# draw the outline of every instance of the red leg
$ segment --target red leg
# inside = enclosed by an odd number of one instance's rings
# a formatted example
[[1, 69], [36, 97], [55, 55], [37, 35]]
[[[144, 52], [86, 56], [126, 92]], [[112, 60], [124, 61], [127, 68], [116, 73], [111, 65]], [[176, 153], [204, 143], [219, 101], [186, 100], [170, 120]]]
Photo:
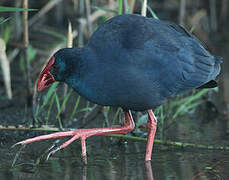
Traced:
[[81, 147], [82, 151], [81, 149], [82, 152], [82, 156], [81, 154], [83, 162], [86, 164], [87, 164], [87, 160], [86, 149], [86, 139], [85, 138], [81, 138]]
[[149, 110], [147, 111], [148, 115], [148, 123], [147, 121], [148, 135], [147, 141], [146, 152], [145, 161], [150, 161], [151, 159], [152, 150], [154, 141], [154, 139], [156, 131], [157, 124], [157, 120], [155, 116], [152, 111], [153, 110]]
[[46, 135], [39, 136], [22, 141], [14, 145], [18, 145], [19, 144], [24, 145], [29, 144], [35, 142], [44, 140], [57, 139], [69, 137], [73, 137], [67, 141], [60, 146], [56, 149], [50, 152], [47, 158], [52, 154], [53, 154], [57, 151], [66, 147], [70, 144], [77, 139], [80, 139], [81, 141], [82, 155], [83, 159], [86, 159], [86, 145], [85, 141], [88, 137], [97, 135], [116, 134], [125, 134], [133, 130], [135, 125], [134, 124], [132, 116], [130, 111], [126, 112], [125, 113], [125, 123], [123, 126], [115, 127], [103, 128], [85, 129], [81, 129], [63, 132], [59, 132]]

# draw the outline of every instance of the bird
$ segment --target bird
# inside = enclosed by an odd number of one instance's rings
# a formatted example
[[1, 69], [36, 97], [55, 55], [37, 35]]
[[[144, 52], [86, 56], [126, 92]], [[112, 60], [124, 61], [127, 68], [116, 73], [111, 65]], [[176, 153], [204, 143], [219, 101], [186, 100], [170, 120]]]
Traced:
[[217, 86], [217, 82], [214, 80], [220, 72], [220, 65], [222, 62], [222, 57], [213, 55], [205, 49], [201, 42], [193, 35], [183, 27], [174, 23], [146, 17], [136, 14], [122, 14], [114, 17], [108, 20], [100, 26], [92, 35], [84, 47], [76, 48], [64, 48], [57, 51], [50, 59], [38, 78], [37, 85], [37, 90], [40, 91], [50, 86], [53, 82], [58, 81], [65, 83], [76, 91], [79, 95], [96, 104], [104, 106], [121, 107], [125, 115], [125, 121], [122, 126], [87, 129], [77, 129], [69, 131], [58, 132], [39, 136], [27, 139], [17, 143], [23, 145], [44, 140], [64, 138], [71, 138], [59, 146], [51, 151], [49, 155], [53, 154], [57, 151], [66, 147], [78, 138], [81, 142], [82, 158], [86, 163], [86, 139], [92, 136], [110, 134], [125, 134], [132, 131], [135, 126], [132, 116], [131, 111], [146, 111], [148, 115], [147, 127], [148, 133], [145, 157], [145, 161], [150, 161], [157, 124], [157, 119], [153, 112], [155, 108], [163, 104], [167, 99], [192, 90], [196, 88], [212, 88]]

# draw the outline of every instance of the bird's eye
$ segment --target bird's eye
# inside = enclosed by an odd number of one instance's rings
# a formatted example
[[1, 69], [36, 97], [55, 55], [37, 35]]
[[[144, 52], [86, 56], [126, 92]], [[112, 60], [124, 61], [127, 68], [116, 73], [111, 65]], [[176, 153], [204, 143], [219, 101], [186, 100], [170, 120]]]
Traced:
[[58, 68], [59, 70], [59, 66], [58, 66], [54, 64], [53, 67], [53, 68], [57, 70]]

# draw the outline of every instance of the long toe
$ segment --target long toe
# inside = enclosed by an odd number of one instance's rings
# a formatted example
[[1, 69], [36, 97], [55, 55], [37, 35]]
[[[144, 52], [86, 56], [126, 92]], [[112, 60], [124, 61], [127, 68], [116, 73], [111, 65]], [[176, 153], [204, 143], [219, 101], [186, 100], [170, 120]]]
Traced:
[[27, 139], [23, 141], [16, 143], [15, 145], [21, 144], [22, 145], [29, 144], [31, 143], [45, 140], [60, 139], [68, 137], [74, 136], [75, 130], [71, 131], [61, 132], [59, 132], [46, 135], [43, 135], [32, 138]]

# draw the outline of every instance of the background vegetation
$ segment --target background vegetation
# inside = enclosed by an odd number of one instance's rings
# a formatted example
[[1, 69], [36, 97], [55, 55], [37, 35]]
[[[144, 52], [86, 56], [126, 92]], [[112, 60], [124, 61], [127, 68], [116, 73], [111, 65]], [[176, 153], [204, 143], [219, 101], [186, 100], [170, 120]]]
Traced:
[[[161, 106], [154, 110], [158, 120], [158, 124], [152, 162], [149, 167], [143, 162], [145, 147], [145, 142], [147, 134], [146, 127], [147, 116], [145, 112], [134, 112], [134, 117], [136, 124], [135, 130], [127, 136], [116, 136], [116, 138], [109, 138], [93, 137], [88, 139], [87, 148], [89, 156], [89, 163], [88, 167], [82, 166], [80, 156], [80, 147], [79, 143], [73, 143], [67, 148], [57, 153], [49, 161], [45, 161], [50, 142], [35, 143], [22, 150], [11, 153], [8, 148], [18, 141], [34, 136], [47, 133], [75, 128], [86, 128], [112, 126], [124, 123], [120, 108], [103, 107], [90, 103], [62, 83], [56, 83], [42, 92], [37, 93], [35, 85], [40, 72], [50, 57], [57, 50], [64, 47], [81, 47], [85, 45], [93, 32], [105, 21], [114, 16], [124, 13], [144, 13], [143, 0], [7, 0], [0, 0], [0, 7], [0, 130], [0, 147], [1, 167], [0, 179], [45, 179], [49, 178], [62, 179], [152, 179], [154, 174], [155, 179], [229, 179], [228, 170], [228, 154], [218, 150], [226, 150], [229, 145], [228, 139], [229, 129], [229, 35], [228, 12], [229, 0], [148, 0], [146, 15], [150, 17], [178, 23], [185, 27], [198, 37], [210, 52], [224, 58], [221, 75], [218, 79], [219, 87], [211, 90], [194, 90], [190, 93], [167, 100], [165, 105]], [[208, 149], [208, 151], [182, 151], [193, 148]], [[128, 143], [127, 139], [136, 140]], [[53, 145], [58, 144], [56, 140]]]
[[[64, 130], [64, 128], [77, 128], [110, 126], [122, 123], [120, 108], [101, 107], [88, 102], [71, 89], [60, 83], [56, 83], [46, 91], [37, 93], [35, 88], [36, 80], [42, 68], [46, 63], [50, 56], [57, 50], [66, 46], [71, 47], [73, 39], [73, 46], [78, 47], [84, 46], [92, 34], [98, 26], [108, 19], [119, 14], [126, 13], [142, 13], [142, 0], [95, 0], [91, 1], [87, 0], [51, 0], [53, 1], [45, 0], [41, 1], [27, 0], [3, 1], [0, 4], [0, 57], [2, 67], [0, 71], [0, 120], [3, 125], [15, 125], [22, 124], [39, 127], [43, 130]], [[148, 5], [147, 16], [175, 22], [184, 26], [198, 37], [209, 51], [213, 53], [224, 57], [223, 69], [219, 83], [219, 88], [211, 90], [195, 90], [188, 94], [178, 96], [173, 99], [167, 101], [165, 105], [158, 107], [155, 111], [159, 122], [157, 138], [161, 140], [175, 140], [193, 142], [203, 142], [199, 138], [201, 132], [203, 133], [206, 144], [214, 142], [219, 142], [219, 138], [224, 143], [224, 139], [229, 131], [229, 110], [228, 65], [227, 61], [228, 51], [228, 25], [225, 23], [228, 16], [228, 3], [226, 0], [222, 1], [211, 0], [207, 1], [192, 0], [148, 0]], [[148, 119], [144, 112], [138, 112], [134, 114], [137, 126], [133, 134], [135, 136], [146, 137], [146, 132], [145, 124]], [[213, 137], [211, 131], [207, 132], [200, 131], [203, 126], [207, 131], [218, 124]], [[53, 124], [57, 129], [53, 128]]]

